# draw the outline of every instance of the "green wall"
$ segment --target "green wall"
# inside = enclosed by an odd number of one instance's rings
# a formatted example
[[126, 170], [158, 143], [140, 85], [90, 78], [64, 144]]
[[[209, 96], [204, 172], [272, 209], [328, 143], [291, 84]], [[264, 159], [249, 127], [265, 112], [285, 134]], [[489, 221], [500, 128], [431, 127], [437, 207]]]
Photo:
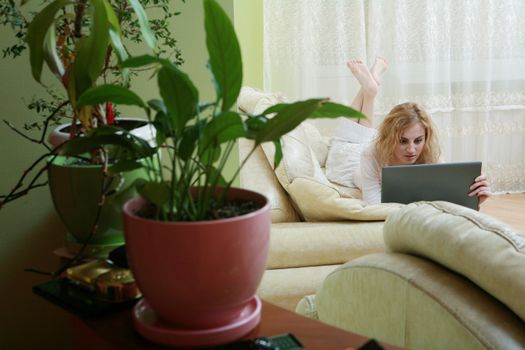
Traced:
[[243, 85], [263, 89], [263, 0], [235, 0], [234, 5], [234, 22], [238, 38], [240, 43], [243, 62]]
[[[0, 210], [0, 288], [2, 299], [0, 317], [0, 349], [71, 349], [71, 315], [57, 307], [32, 294], [31, 289], [33, 285], [47, 281], [48, 277], [26, 272], [24, 268], [34, 268], [52, 272], [59, 264], [59, 260], [52, 251], [63, 245], [64, 228], [54, 211], [48, 189], [43, 187]], [[211, 99], [214, 95], [206, 65], [207, 55], [204, 40], [202, 1], [191, 0], [183, 4], [177, 1], [172, 2], [183, 14], [177, 17], [173, 26], [185, 59], [184, 70], [189, 73], [201, 92], [201, 99]], [[241, 0], [221, 0], [220, 3], [229, 15], [235, 18], [244, 58], [245, 84], [262, 88], [262, 0], [251, 1]], [[1, 102], [0, 117], [20, 127], [26, 122], [35, 118], [24, 106], [22, 99], [30, 100], [31, 96], [41, 94], [43, 90], [31, 79], [27, 56], [15, 60], [3, 59], [0, 65], [0, 80]], [[41, 152], [38, 146], [24, 140], [9, 129], [4, 123], [0, 123], [0, 193], [5, 193], [12, 187], [19, 176]], [[141, 80], [133, 85], [147, 97], [153, 97], [156, 93], [154, 81]], [[4, 47], [12, 42], [12, 33], [8, 28], [0, 27], [0, 46]], [[230, 161], [228, 172], [232, 173], [239, 159], [235, 158]], [[127, 115], [136, 115], [137, 111], [125, 110]]]

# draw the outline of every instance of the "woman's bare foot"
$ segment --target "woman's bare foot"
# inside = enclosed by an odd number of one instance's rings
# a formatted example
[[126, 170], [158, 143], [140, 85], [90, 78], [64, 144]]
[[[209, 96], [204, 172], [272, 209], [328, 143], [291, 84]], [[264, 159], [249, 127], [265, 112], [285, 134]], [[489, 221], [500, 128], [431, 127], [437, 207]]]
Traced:
[[378, 84], [368, 68], [361, 60], [351, 60], [347, 62], [347, 66], [351, 71], [354, 76], [359, 82], [362, 88], [364, 93], [372, 97], [376, 96], [378, 89]]
[[373, 77], [377, 84], [378, 85], [382, 84], [381, 83], [381, 78], [382, 74], [387, 70], [388, 64], [385, 58], [381, 56], [377, 56], [371, 68], [370, 67], [370, 71]]

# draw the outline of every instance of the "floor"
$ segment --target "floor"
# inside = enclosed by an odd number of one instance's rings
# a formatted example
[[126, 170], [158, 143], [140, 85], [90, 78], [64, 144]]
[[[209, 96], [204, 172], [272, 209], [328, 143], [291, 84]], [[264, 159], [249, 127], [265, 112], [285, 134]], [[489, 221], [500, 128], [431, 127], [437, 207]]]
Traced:
[[525, 235], [525, 193], [521, 193], [519, 194], [511, 194], [492, 196], [486, 202], [481, 205], [480, 211], [497, 218], [513, 227], [522, 234]]

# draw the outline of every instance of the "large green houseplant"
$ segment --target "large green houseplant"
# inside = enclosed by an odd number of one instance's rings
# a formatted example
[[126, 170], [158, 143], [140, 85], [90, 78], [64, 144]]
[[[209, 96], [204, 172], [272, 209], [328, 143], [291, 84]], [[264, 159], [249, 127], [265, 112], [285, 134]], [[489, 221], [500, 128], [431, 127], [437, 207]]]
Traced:
[[[47, 181], [40, 179], [47, 173], [55, 208], [69, 232], [66, 243], [73, 252], [89, 241], [95, 253], [102, 253], [123, 242], [122, 225], [119, 216], [121, 203], [134, 192], [121, 192], [135, 178], [143, 176], [141, 170], [124, 174], [113, 167], [112, 160], [117, 155], [121, 159], [130, 155], [118, 147], [107, 148], [102, 144], [95, 145], [83, 154], [68, 158], [61, 153], [66, 140], [86, 136], [91, 130], [108, 125], [117, 125], [132, 131], [131, 137], [138, 135], [148, 137], [154, 142], [153, 128], [147, 126], [147, 121], [136, 119], [116, 119], [112, 104], [108, 101], [88, 106], [78, 105], [78, 99], [86, 90], [100, 83], [126, 85], [135, 74], [131, 69], [119, 69], [119, 63], [130, 57], [124, 43], [125, 38], [138, 42], [145, 41], [157, 55], [168, 49], [175, 50], [174, 60], [178, 63], [183, 62], [168, 29], [166, 21], [177, 13], [170, 10], [168, 0], [55, 0], [42, 2], [34, 14], [29, 11], [32, 20], [26, 20], [13, 1], [3, 1], [1, 7], [3, 17], [7, 12], [12, 25], [18, 25], [17, 35], [23, 42], [3, 52], [15, 55], [28, 45], [31, 71], [35, 80], [48, 88], [42, 80], [44, 65], [52, 73], [65, 93], [63, 100], [58, 96], [43, 124], [41, 136], [37, 139], [26, 136], [10, 123], [5, 122], [14, 130], [28, 139], [45, 147], [45, 151], [23, 174], [9, 193], [0, 197], [0, 207], [26, 194], [33, 189], [44, 185]], [[55, 130], [51, 135], [59, 135], [57, 141], [50, 146], [45, 141], [48, 125], [66, 112], [70, 122], [60, 128], [66, 131], [65, 137]], [[162, 7], [163, 19], [149, 21], [143, 6]], [[156, 45], [159, 39], [166, 45], [162, 50]]]
[[263, 273], [268, 249], [270, 221], [268, 200], [261, 194], [232, 187], [233, 181], [245, 163], [244, 158], [232, 178], [224, 179], [223, 170], [239, 137], [254, 140], [252, 152], [264, 142], [273, 142], [276, 149], [274, 162], [278, 165], [282, 157], [280, 138], [308, 118], [322, 118], [343, 116], [361, 118], [362, 114], [346, 106], [330, 102], [322, 98], [274, 105], [258, 115], [251, 115], [233, 110], [242, 86], [242, 63], [239, 44], [230, 20], [215, 0], [204, 0], [206, 42], [216, 99], [209, 102], [200, 102], [198, 89], [176, 64], [150, 55], [130, 58], [121, 64], [122, 69], [149, 66], [156, 68], [160, 98], [146, 102], [128, 88], [111, 85], [90, 88], [79, 97], [78, 104], [81, 108], [109, 100], [116, 103], [141, 107], [156, 129], [157, 146], [134, 142], [121, 129], [99, 128], [90, 133], [88, 138], [77, 139], [65, 145], [64, 151], [73, 155], [82, 153], [100, 143], [124, 145], [131, 154], [152, 155], [145, 160], [117, 159], [116, 166], [126, 168], [145, 168], [149, 179], [137, 180], [135, 184], [141, 196], [127, 201], [123, 209], [127, 252], [131, 268], [144, 297], [134, 308], [133, 317], [136, 329], [149, 339], [166, 345], [189, 346], [215, 345], [235, 339], [255, 327], [260, 317], [260, 301], [254, 295]]

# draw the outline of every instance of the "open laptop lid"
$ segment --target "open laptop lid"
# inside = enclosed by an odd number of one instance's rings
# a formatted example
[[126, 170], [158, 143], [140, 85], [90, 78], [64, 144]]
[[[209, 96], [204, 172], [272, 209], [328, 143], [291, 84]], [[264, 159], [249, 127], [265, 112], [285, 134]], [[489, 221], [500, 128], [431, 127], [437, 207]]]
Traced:
[[481, 172], [481, 162], [478, 161], [474, 162], [443, 163], [435, 164], [406, 165], [398, 166], [385, 166], [382, 170], [382, 183], [381, 202], [384, 203], [392, 202], [405, 204], [423, 200], [428, 201], [441, 200], [454, 203], [477, 210], [479, 209], [478, 198], [468, 196], [470, 186]]

